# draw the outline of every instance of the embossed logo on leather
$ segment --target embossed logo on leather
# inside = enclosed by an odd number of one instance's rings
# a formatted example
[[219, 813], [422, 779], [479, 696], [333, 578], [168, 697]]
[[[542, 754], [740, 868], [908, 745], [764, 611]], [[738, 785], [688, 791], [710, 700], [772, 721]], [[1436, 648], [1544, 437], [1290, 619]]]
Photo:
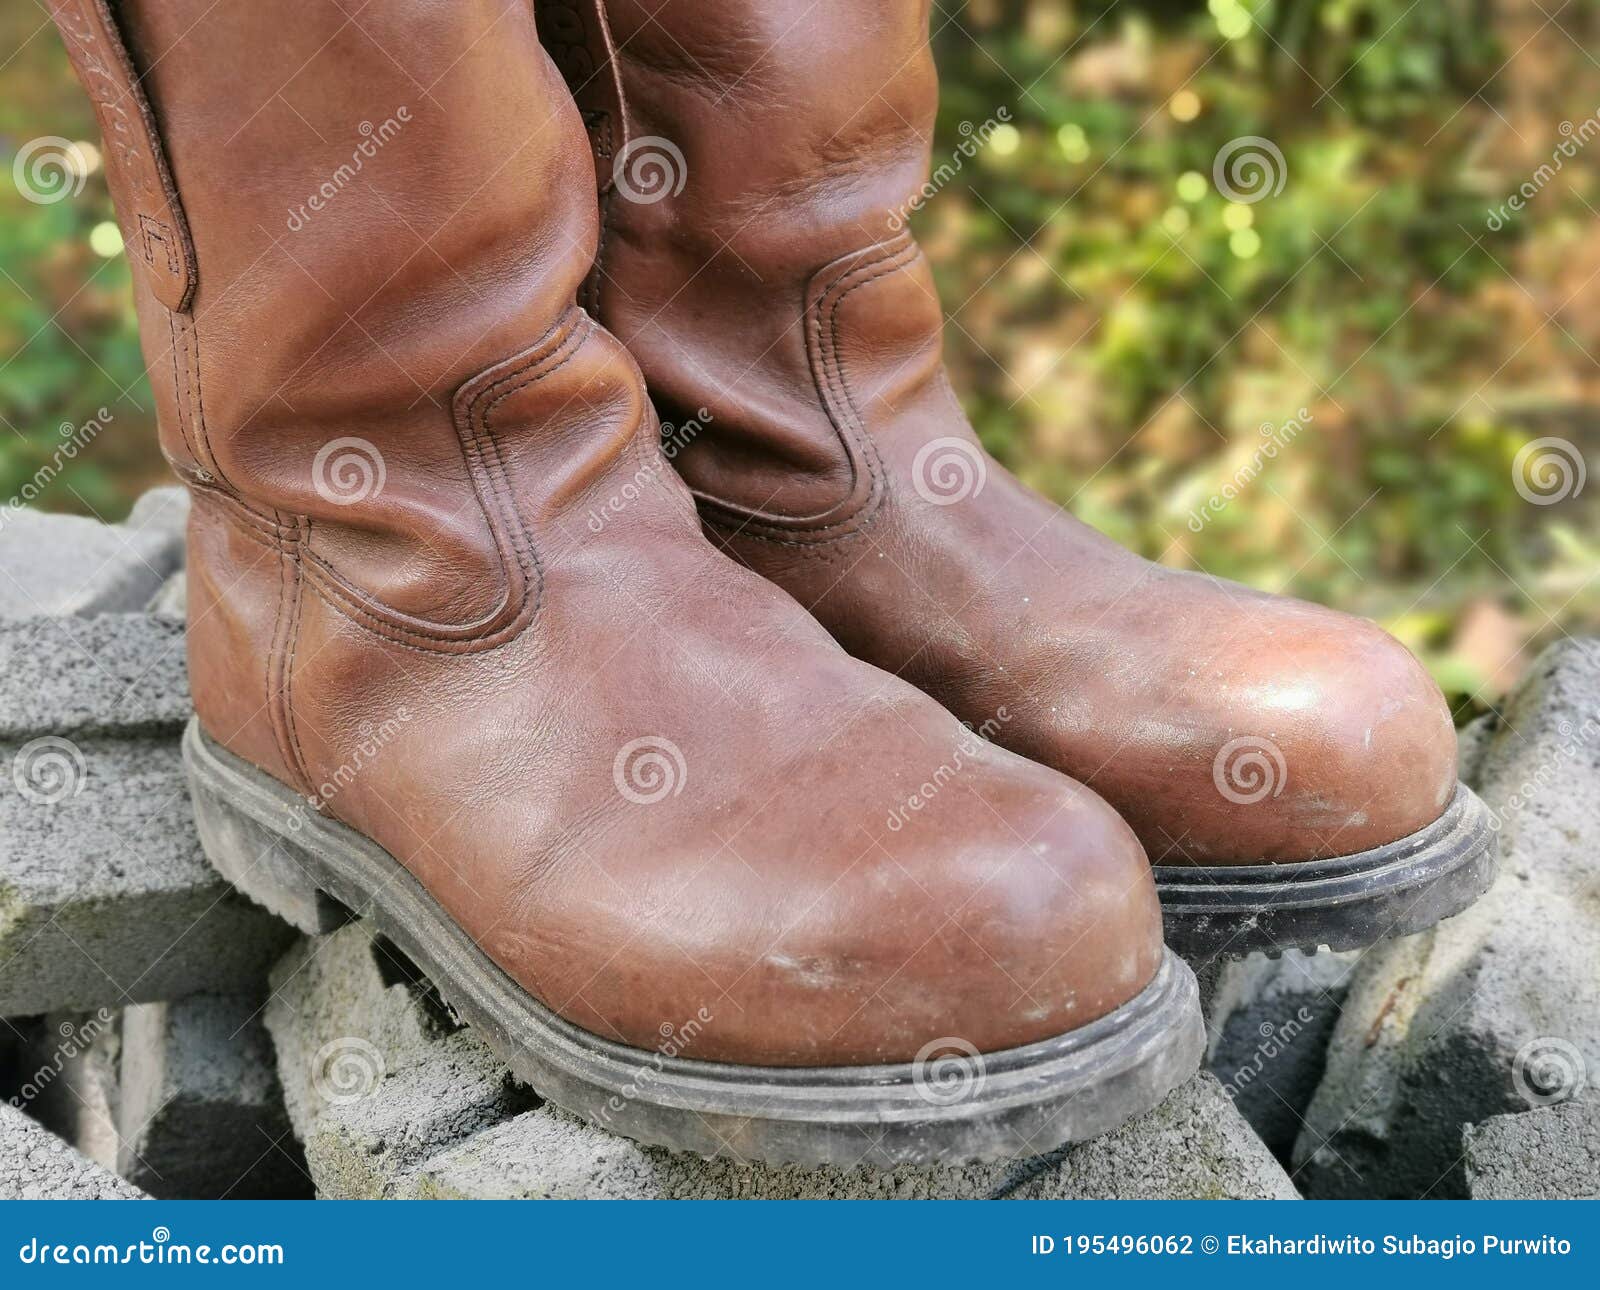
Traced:
[[80, 80], [90, 96], [104, 137], [108, 173], [131, 248], [146, 267], [154, 295], [171, 310], [184, 311], [189, 305], [195, 278], [192, 246], [146, 102], [105, 0], [51, 0], [51, 12]]

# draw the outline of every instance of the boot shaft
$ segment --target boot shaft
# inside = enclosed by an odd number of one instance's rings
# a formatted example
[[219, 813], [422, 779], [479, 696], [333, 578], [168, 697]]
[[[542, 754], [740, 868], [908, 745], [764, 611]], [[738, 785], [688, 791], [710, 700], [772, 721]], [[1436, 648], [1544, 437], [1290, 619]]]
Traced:
[[[609, 41], [590, 43], [589, 60], [598, 61], [613, 47], [625, 138], [602, 196], [603, 234], [593, 299], [599, 316], [638, 357], [663, 418], [673, 421], [704, 405], [711, 414], [711, 430], [675, 460], [713, 521], [782, 542], [828, 541], [869, 519], [881, 484], [874, 460], [879, 424], [907, 409], [960, 423], [941, 381], [942, 316], [926, 263], [905, 228], [905, 214], [927, 181], [937, 90], [926, 0], [823, 0], [801, 15], [762, 0], [603, 0]], [[539, 14], [556, 7], [571, 12], [576, 0], [544, 0]]]
[[[184, 480], [300, 548], [351, 600], [376, 603], [381, 617], [472, 631], [499, 616], [525, 576], [510, 485], [536, 434], [570, 434], [574, 456], [611, 454], [643, 416], [632, 367], [574, 311], [574, 294], [594, 256], [596, 219], [580, 117], [540, 45], [526, 0], [464, 0], [443, 6], [411, 0], [368, 7], [309, 0], [287, 22], [277, 6], [227, 0], [52, 0], [52, 9], [108, 139], [108, 173], [134, 270], [141, 336], [166, 454]], [[492, 404], [480, 397], [497, 365], [520, 354], [528, 371], [560, 371]], [[601, 406], [590, 435], [573, 414]]]

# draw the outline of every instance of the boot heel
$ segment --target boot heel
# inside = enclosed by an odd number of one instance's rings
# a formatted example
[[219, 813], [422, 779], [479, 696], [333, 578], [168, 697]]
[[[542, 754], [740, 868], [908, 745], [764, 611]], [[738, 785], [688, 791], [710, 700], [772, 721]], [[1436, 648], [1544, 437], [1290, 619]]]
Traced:
[[[320, 889], [308, 873], [301, 852], [289, 836], [263, 824], [227, 800], [220, 785], [203, 772], [189, 752], [187, 737], [185, 754], [197, 830], [203, 851], [214, 868], [240, 892], [307, 935], [323, 935], [340, 927], [352, 917], [346, 907]], [[296, 821], [291, 814], [285, 825], [292, 831]]]

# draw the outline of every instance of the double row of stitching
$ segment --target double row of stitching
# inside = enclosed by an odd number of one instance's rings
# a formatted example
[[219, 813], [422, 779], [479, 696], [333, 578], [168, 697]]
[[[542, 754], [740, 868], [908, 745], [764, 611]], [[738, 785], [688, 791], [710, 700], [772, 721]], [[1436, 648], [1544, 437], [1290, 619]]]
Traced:
[[460, 387], [452, 411], [472, 482], [499, 551], [506, 589], [497, 608], [480, 621], [468, 624], [439, 624], [402, 614], [354, 586], [311, 546], [309, 525], [302, 549], [302, 564], [309, 587], [341, 614], [391, 642], [427, 652], [468, 653], [494, 648], [516, 638], [534, 617], [542, 599], [544, 574], [527, 525], [516, 503], [508, 463], [494, 427], [495, 410], [510, 395], [551, 376], [576, 357], [594, 326], [578, 308], [569, 309], [545, 337], [528, 351], [490, 369]]
[[824, 269], [807, 289], [807, 356], [815, 390], [853, 473], [851, 491], [838, 505], [821, 514], [801, 516], [754, 510], [697, 491], [697, 498], [707, 519], [723, 531], [789, 546], [814, 546], [846, 540], [870, 525], [882, 501], [887, 484], [883, 464], [851, 390], [839, 346], [840, 315], [845, 302], [859, 290], [913, 263], [922, 253], [908, 234], [872, 249], [819, 292]]

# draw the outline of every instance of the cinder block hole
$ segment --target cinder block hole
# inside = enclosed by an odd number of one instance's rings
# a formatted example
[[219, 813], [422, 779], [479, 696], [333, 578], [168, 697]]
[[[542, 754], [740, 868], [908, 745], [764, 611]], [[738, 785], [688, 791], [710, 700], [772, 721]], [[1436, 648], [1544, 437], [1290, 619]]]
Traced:
[[464, 1028], [464, 1024], [454, 1013], [422, 970], [390, 940], [382, 935], [375, 935], [372, 940], [372, 954], [381, 979], [386, 987], [404, 986], [416, 995], [433, 1023], [444, 1033], [452, 1033]]

